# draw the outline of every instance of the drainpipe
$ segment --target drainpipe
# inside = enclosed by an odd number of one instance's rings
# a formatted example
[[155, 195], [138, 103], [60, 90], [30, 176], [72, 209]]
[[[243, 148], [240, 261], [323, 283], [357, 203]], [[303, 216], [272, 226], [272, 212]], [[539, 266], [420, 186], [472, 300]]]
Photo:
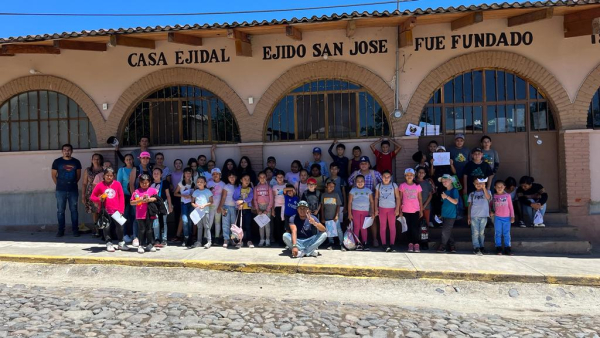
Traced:
[[[399, 72], [400, 74], [399, 66], [400, 68], [399, 61], [400, 35], [400, 30], [398, 27], [396, 30], [397, 35], [396, 42], [396, 53], [395, 84], [395, 102], [394, 117], [399, 119], [402, 115], [402, 112], [399, 107]], [[397, 11], [399, 11], [399, 0], [397, 2]]]

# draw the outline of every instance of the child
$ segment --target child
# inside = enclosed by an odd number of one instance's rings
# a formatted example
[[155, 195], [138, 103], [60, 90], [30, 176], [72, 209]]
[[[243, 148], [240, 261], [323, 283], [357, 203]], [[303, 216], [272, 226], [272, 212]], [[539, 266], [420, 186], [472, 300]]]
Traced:
[[307, 190], [308, 186], [308, 185], [307, 181], [309, 177], [308, 175], [308, 171], [304, 169], [301, 169], [300, 174], [300, 179], [296, 185], [297, 194], [298, 196], [302, 196], [305, 191]]
[[485, 253], [485, 249], [484, 242], [487, 219], [490, 214], [489, 209], [489, 205], [491, 198], [491, 194], [485, 187], [488, 179], [481, 177], [476, 179], [474, 184], [476, 189], [477, 190], [468, 195], [468, 223], [471, 227], [472, 239], [474, 250], [474, 254], [481, 255]]
[[494, 218], [495, 239], [496, 253], [498, 255], [502, 255], [502, 237], [504, 237], [504, 255], [512, 255], [511, 250], [511, 246], [510, 227], [512, 222], [514, 222], [514, 213], [511, 196], [505, 192], [505, 186], [504, 181], [498, 180], [495, 185], [496, 192], [493, 196], [493, 210], [489, 216]]
[[[252, 241], [252, 212], [251, 214], [253, 195], [253, 189], [251, 185], [251, 177], [249, 173], [246, 173], [241, 176], [240, 185], [235, 190], [233, 194], [233, 198], [236, 202], [238, 210], [241, 210], [240, 221], [243, 223], [237, 223], [242, 225], [244, 236], [243, 238], [249, 248], [254, 248]], [[244, 244], [241, 242], [237, 246], [238, 249]]]
[[221, 179], [221, 170], [216, 167], [211, 170], [212, 181], [207, 182], [207, 186], [213, 194], [213, 201], [214, 203], [210, 205], [209, 212], [209, 227], [212, 227], [214, 220], [215, 232], [215, 239], [220, 238], [221, 232], [222, 214], [219, 207], [221, 202], [222, 195], [225, 184]]
[[[339, 170], [339, 175], [343, 180], [347, 180], [349, 176], [349, 160], [344, 154], [346, 149], [345, 145], [334, 140], [330, 146], [328, 150], [329, 156], [333, 159], [333, 163], [336, 163]], [[337, 143], [336, 150], [336, 154], [333, 153], [332, 149]]]
[[468, 147], [464, 147], [465, 142], [464, 135], [460, 133], [454, 136], [454, 147], [449, 147], [450, 157], [453, 161], [456, 170], [456, 174], [459, 178], [463, 177], [463, 170], [466, 165], [470, 159], [470, 151]]
[[203, 234], [203, 230], [206, 229], [207, 244], [203, 247], [208, 250], [212, 244], [210, 229], [209, 216], [210, 211], [209, 208], [213, 203], [213, 194], [206, 186], [206, 178], [202, 176], [197, 177], [196, 185], [197, 189], [192, 193], [193, 200], [191, 204], [193, 208], [204, 213], [203, 216], [197, 224], [197, 241], [194, 243], [193, 248], [197, 248], [202, 246]]
[[442, 232], [442, 238], [439, 246], [437, 252], [441, 253], [446, 252], [447, 246], [452, 254], [456, 252], [454, 240], [452, 236], [452, 230], [457, 214], [457, 207], [459, 195], [453, 184], [455, 179], [451, 176], [446, 174], [438, 179], [446, 190], [441, 193], [442, 204], [441, 211], [441, 215], [443, 219]]
[[347, 199], [346, 188], [347, 184], [345, 179], [338, 175], [339, 171], [339, 164], [335, 162], [330, 164], [330, 171], [331, 175], [330, 179], [334, 181], [335, 185], [335, 192], [339, 195], [340, 199], [340, 208], [339, 212], [338, 217], [340, 224], [343, 223], [343, 215], [345, 208], [344, 208], [347, 204]]
[[212, 160], [208, 161], [207, 164], [208, 169], [204, 174], [205, 180], [206, 178], [207, 186], [208, 186], [213, 179], [212, 176], [212, 170], [215, 169], [216, 165], [216, 163]]
[[321, 193], [325, 191], [325, 183], [327, 178], [325, 176], [321, 174], [321, 169], [320, 165], [316, 164], [312, 164], [314, 165], [311, 165], [311, 178], [314, 178], [316, 182], [317, 186], [317, 190]]
[[[273, 203], [273, 196], [272, 189], [267, 182], [267, 178], [265, 172], [259, 172], [258, 177], [259, 183], [255, 186], [254, 190], [253, 205], [258, 215], [265, 215], [270, 217], [272, 211]], [[260, 247], [265, 245], [265, 234], [267, 246], [270, 246], [271, 228], [270, 223], [260, 228], [259, 227], [260, 239], [258, 246]]]
[[[104, 169], [104, 174], [103, 181], [96, 185], [90, 197], [90, 200], [98, 204], [98, 211], [101, 207], [100, 203], [104, 203], [107, 213], [111, 216], [118, 211], [122, 216], [124, 212], [124, 194], [121, 183], [114, 180], [114, 171], [111, 167]], [[118, 249], [122, 251], [128, 251], [129, 249], [123, 240], [123, 226], [110, 217], [110, 222], [108, 227], [104, 229], [107, 251], [110, 252], [115, 252], [115, 251], [110, 234], [110, 228], [115, 225], [118, 242]]]
[[419, 222], [420, 219], [423, 215], [423, 206], [421, 193], [422, 191], [420, 185], [414, 182], [415, 172], [413, 168], [406, 168], [404, 174], [406, 182], [401, 184], [399, 188], [400, 193], [401, 207], [400, 215], [405, 217], [408, 228], [409, 236], [408, 252], [420, 252], [420, 238], [421, 230]]
[[[285, 177], [282, 171], [278, 171], [276, 178], [276, 184], [272, 186], [273, 204], [272, 214], [274, 222], [273, 221], [274, 227], [272, 234], [273, 239], [281, 239], [284, 233], [285, 226], [283, 223], [283, 218], [281, 217], [282, 209], [285, 205], [285, 195], [284, 190], [286, 189], [286, 185], [284, 181]], [[266, 246], [270, 246], [269, 238], [267, 237]]]
[[[403, 147], [393, 139], [388, 140], [382, 137], [377, 141], [371, 144], [370, 147], [376, 158], [376, 164], [378, 172], [388, 171], [392, 172], [392, 164], [393, 160]], [[381, 142], [381, 152], [376, 149], [375, 146], [377, 142]], [[395, 146], [394, 151], [390, 152], [390, 140]]]
[[313, 164], [318, 164], [320, 167], [322, 175], [329, 176], [329, 173], [327, 168], [327, 164], [323, 161], [321, 159], [321, 148], [317, 147], [316, 147], [314, 148], [313, 149], [313, 161], [309, 163], [307, 160], [305, 163], [305, 167], [310, 167], [311, 169]]
[[147, 203], [156, 201], [156, 199], [152, 197], [158, 193], [155, 188], [150, 188], [150, 176], [146, 174], [142, 174], [139, 178], [139, 188], [136, 189], [132, 195], [130, 204], [136, 206], [136, 217], [138, 225], [139, 244], [138, 249], [138, 253], [142, 254], [146, 251], [151, 252], [156, 252], [156, 248], [153, 247], [152, 228], [153, 217], [148, 219], [147, 216], [147, 211], [148, 207]]
[[421, 194], [422, 199], [423, 203], [423, 215], [424, 219], [428, 222], [429, 227], [433, 227], [433, 223], [430, 220], [431, 203], [433, 196], [434, 186], [429, 178], [427, 178], [427, 169], [424, 167], [418, 167], [417, 172], [417, 177], [416, 182], [418, 182], [422, 189]]
[[230, 239], [230, 234], [231, 224], [235, 224], [237, 215], [236, 210], [236, 204], [233, 196], [235, 189], [235, 183], [237, 180], [234, 170], [230, 170], [227, 179], [228, 183], [223, 187], [222, 194], [219, 206], [219, 209], [222, 216], [223, 230], [223, 247], [227, 249]]
[[[299, 197], [296, 195], [296, 191], [293, 185], [287, 183], [284, 191], [285, 195], [284, 198], [285, 204], [282, 210], [281, 217], [284, 221], [285, 232], [290, 232], [289, 223], [290, 218], [296, 214], [297, 209], [297, 205], [299, 201]], [[278, 237], [278, 241], [284, 245], [283, 239]]]
[[427, 156], [421, 151], [415, 152], [412, 156], [413, 161], [417, 163], [414, 168], [418, 172], [418, 168], [422, 167], [426, 169], [428, 172], [429, 168], [429, 162], [427, 162]]
[[389, 225], [390, 233], [390, 245], [384, 250], [387, 252], [392, 252], [396, 236], [396, 217], [398, 217], [400, 208], [400, 193], [396, 184], [392, 180], [392, 174], [387, 170], [383, 172], [382, 177], [383, 182], [377, 185], [374, 202], [375, 202], [375, 216], [379, 216], [380, 229], [380, 233], [382, 248], [386, 247], [387, 240], [386, 231]]
[[429, 142], [428, 147], [428, 154], [426, 154], [427, 158], [427, 162], [430, 162], [433, 157], [433, 153], [437, 151], [437, 149], [439, 146], [438, 142], [434, 140], [433, 140]]
[[[333, 179], [328, 179], [326, 183], [326, 192], [322, 194], [321, 201], [321, 222], [324, 224], [329, 221], [335, 222], [335, 224], [340, 244], [340, 250], [345, 251], [343, 244], [343, 235], [341, 227], [340, 222], [341, 221], [339, 217], [341, 204], [341, 199], [339, 195], [335, 190], [336, 183]], [[328, 237], [329, 241], [329, 245], [326, 250], [332, 250], [333, 245], [334, 241], [334, 237]]]
[[[153, 170], [153, 180], [150, 186], [158, 191], [158, 196], [162, 198], [167, 204], [167, 212], [172, 212], [173, 208], [170, 193], [170, 184], [167, 180], [163, 180], [163, 172], [161, 168], [155, 167]], [[156, 218], [153, 223], [154, 242], [154, 246], [159, 248], [167, 245], [167, 213], [160, 218]], [[162, 238], [160, 235], [160, 224], [161, 220], [163, 225], [163, 229]]]
[[540, 184], [535, 182], [533, 177], [529, 176], [522, 176], [519, 181], [519, 187], [517, 190], [517, 195], [522, 212], [522, 214], [526, 220], [527, 223], [534, 227], [545, 227], [545, 223], [536, 222], [535, 218], [535, 214], [539, 211], [543, 219], [543, 217], [546, 211], [548, 198], [549, 197], [544, 187]]
[[315, 179], [311, 177], [307, 180], [308, 188], [302, 195], [301, 200], [307, 202], [309, 206], [309, 209], [313, 215], [318, 217], [319, 212], [321, 207], [320, 205], [321, 201], [321, 192], [317, 188], [317, 183]]
[[183, 180], [179, 182], [175, 191], [174, 195], [181, 198], [181, 213], [183, 232], [184, 238], [182, 242], [182, 246], [188, 246], [189, 238], [192, 233], [192, 226], [189, 217], [192, 210], [191, 202], [192, 194], [195, 188], [195, 184], [192, 179], [193, 175], [193, 169], [189, 167], [184, 169]]
[[362, 250], [369, 250], [366, 244], [367, 240], [367, 229], [362, 229], [366, 217], [372, 217], [373, 213], [373, 194], [371, 189], [365, 187], [365, 177], [362, 175], [357, 175], [355, 182], [356, 186], [350, 190], [348, 201], [348, 206], [350, 209], [348, 216], [349, 220], [353, 222], [353, 230], [356, 236], [361, 235], [363, 243], [365, 243]]
[[355, 172], [359, 170], [360, 170], [360, 164], [362, 155], [362, 151], [360, 147], [359, 146], [355, 146], [352, 151], [353, 157], [349, 162], [348, 166], [349, 166], [348, 176]]
[[505, 191], [511, 195], [511, 199], [513, 203], [513, 207], [515, 215], [515, 220], [519, 219], [518, 225], [524, 229], [526, 226], [522, 215], [520, 206], [518, 202], [517, 191], [517, 184], [516, 179], [511, 176], [505, 179]]
[[291, 163], [290, 171], [291, 169], [291, 171], [285, 174], [285, 180], [287, 183], [291, 183], [292, 185], [296, 185], [300, 180], [300, 170], [302, 170], [302, 166], [300, 162], [301, 161], [295, 160]]
[[463, 188], [464, 192], [469, 194], [475, 190], [474, 186], [474, 182], [477, 177], [484, 177], [488, 178], [488, 181], [486, 187], [488, 190], [491, 188], [491, 184], [493, 177], [493, 172], [489, 165], [483, 160], [483, 152], [481, 148], [474, 148], [472, 151], [472, 160], [464, 167], [463, 174]]
[[266, 177], [266, 182], [269, 182], [269, 186], [272, 187], [271, 182], [273, 182], [275, 179], [273, 170], [271, 168], [267, 167], [263, 172], [265, 173]]
[[128, 154], [124, 156], [125, 166], [119, 169], [117, 176], [117, 180], [121, 185], [124, 192], [124, 212], [123, 216], [127, 219], [127, 223], [124, 226], [124, 241], [127, 243], [131, 243], [133, 239], [133, 223], [135, 219], [135, 208], [130, 205], [129, 201], [131, 198], [131, 193], [129, 190], [129, 184], [130, 174], [133, 169], [134, 158], [132, 154]]
[[482, 149], [483, 157], [483, 161], [489, 165], [493, 172], [492, 177], [489, 179], [492, 180], [494, 175], [496, 174], [499, 168], [500, 162], [499, 156], [497, 151], [491, 148], [492, 144], [491, 137], [485, 135], [480, 139]]

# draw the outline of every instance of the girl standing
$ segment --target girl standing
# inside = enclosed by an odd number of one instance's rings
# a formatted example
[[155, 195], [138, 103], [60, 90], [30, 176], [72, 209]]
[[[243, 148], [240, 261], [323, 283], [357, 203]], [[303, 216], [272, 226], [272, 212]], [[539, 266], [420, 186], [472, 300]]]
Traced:
[[502, 246], [503, 243], [502, 238], [504, 238], [504, 255], [512, 255], [511, 250], [511, 240], [510, 231], [511, 223], [514, 222], [514, 211], [510, 194], [505, 192], [505, 182], [499, 179], [495, 184], [496, 193], [493, 195], [492, 200], [493, 211], [489, 215], [494, 218], [495, 240], [496, 251], [497, 255], [503, 255]]
[[242, 156], [239, 162], [239, 164], [237, 170], [237, 174], [238, 178], [242, 179], [243, 175], [248, 175], [252, 186], [257, 183], [257, 178], [256, 174], [252, 168], [252, 166], [250, 160], [247, 156]]
[[423, 217], [430, 227], [434, 227], [430, 220], [431, 203], [433, 196], [434, 186], [429, 178], [427, 178], [427, 167], [418, 167], [417, 173], [417, 177], [416, 181], [421, 187], [421, 198], [423, 202]]
[[191, 202], [191, 206], [199, 211], [204, 213], [203, 216], [197, 224], [197, 240], [192, 247], [195, 248], [202, 246], [203, 234], [203, 230], [206, 229], [207, 244], [203, 247], [208, 250], [212, 244], [210, 229], [209, 207], [213, 204], [213, 195], [210, 190], [206, 188], [206, 180], [204, 176], [200, 176], [197, 178], [196, 185], [197, 189], [192, 194], [193, 201]]
[[220, 213], [222, 214], [223, 234], [223, 247], [227, 249], [230, 239], [230, 234], [231, 224], [235, 224], [236, 220], [236, 204], [233, 195], [235, 191], [235, 185], [237, 178], [234, 171], [230, 171], [228, 176], [226, 176], [227, 182], [223, 189], [221, 198], [219, 206]]
[[227, 180], [230, 174], [232, 173], [236, 174], [237, 170], [237, 167], [233, 159], [227, 159], [224, 164], [222, 168], [222, 178], [225, 180]]
[[408, 252], [420, 252], [420, 236], [421, 230], [418, 222], [423, 215], [423, 206], [421, 194], [422, 190], [420, 186], [414, 182], [415, 172], [413, 168], [406, 168], [404, 174], [406, 182], [401, 184], [399, 190], [400, 190], [401, 208], [400, 216], [404, 216], [408, 227], [409, 239]]
[[161, 180], [167, 180], [170, 184], [171, 178], [171, 171], [169, 167], [163, 164], [165, 159], [164, 154], [159, 152], [155, 155], [155, 159], [156, 163], [155, 162], [154, 168], [160, 168], [162, 171], [162, 175]]
[[155, 188], [150, 188], [150, 177], [146, 173], [139, 176], [139, 183], [140, 187], [134, 191], [129, 204], [136, 206], [136, 217], [138, 225], [139, 242], [138, 253], [143, 254], [145, 251], [150, 252], [156, 252], [156, 248], [153, 247], [152, 230], [152, 225], [154, 217], [147, 219], [147, 211], [148, 207], [147, 203], [156, 201], [156, 199], [152, 197], [158, 193]]
[[173, 207], [173, 211], [174, 219], [176, 220], [177, 226], [175, 233], [175, 237], [170, 239], [173, 243], [179, 241], [182, 233], [181, 208], [181, 199], [174, 195], [176, 188], [181, 181], [183, 177], [183, 161], [180, 159], [176, 159], [173, 164], [175, 169], [171, 174], [170, 190], [171, 194], [171, 198]]
[[307, 181], [309, 177], [308, 172], [307, 170], [301, 168], [299, 176], [300, 178], [296, 186], [297, 194], [298, 196], [302, 196], [304, 192], [308, 189], [308, 185]]
[[135, 219], [135, 209], [130, 205], [129, 201], [131, 198], [131, 192], [129, 189], [129, 185], [130, 175], [133, 168], [134, 158], [132, 154], [127, 154], [124, 158], [125, 166], [119, 169], [117, 175], [117, 181], [121, 184], [124, 194], [124, 211], [123, 216], [128, 220], [124, 226], [124, 235], [123, 239], [126, 243], [130, 243], [134, 239], [131, 237], [133, 234], [133, 223]]
[[353, 232], [358, 237], [361, 235], [363, 243], [366, 243], [362, 250], [369, 250], [366, 245], [367, 239], [367, 229], [362, 229], [366, 217], [373, 216], [373, 195], [371, 189], [365, 188], [365, 176], [358, 174], [355, 179], [355, 187], [352, 188], [349, 194], [348, 205], [350, 207], [350, 211], [348, 215], [348, 219], [353, 222]]
[[[99, 204], [104, 203], [106, 210], [111, 217], [117, 211], [122, 214], [124, 213], [125, 196], [120, 182], [114, 180], [114, 171], [111, 167], [104, 170], [104, 176], [103, 181], [96, 185], [90, 197], [93, 202]], [[118, 242], [118, 249], [124, 251], [130, 250], [129, 249], [123, 240], [123, 226], [110, 217], [110, 222], [108, 227], [104, 229], [107, 251], [110, 252], [115, 252], [115, 251], [110, 234], [111, 233], [110, 228], [115, 225]]]
[[[158, 191], [158, 196], [167, 202], [167, 209], [168, 213], [172, 213], [173, 209], [170, 193], [170, 184], [167, 180], [163, 180], [164, 175], [161, 168], [155, 167], [153, 170], [153, 180], [150, 187]], [[153, 223], [154, 243], [154, 247], [162, 247], [167, 246], [167, 214], [162, 215], [162, 219], [156, 218]], [[160, 231], [160, 223], [162, 220], [163, 226], [162, 238]]]
[[302, 166], [301, 162], [298, 160], [294, 160], [291, 164], [290, 171], [291, 169], [291, 171], [285, 174], [285, 181], [294, 185], [296, 185], [300, 180], [300, 176], [299, 172], [303, 169]]
[[98, 219], [98, 209], [96, 203], [92, 202], [90, 198], [94, 188], [93, 181], [96, 175], [103, 172], [104, 157], [100, 154], [97, 153], [92, 155], [92, 162], [90, 167], [86, 168], [84, 172], [82, 183], [82, 202], [85, 207], [86, 213], [91, 214], [93, 219], [94, 224], [93, 237], [99, 237], [98, 229], [95, 228], [95, 224]]
[[390, 244], [385, 250], [387, 253], [393, 251], [392, 247], [394, 246], [396, 237], [396, 219], [400, 212], [400, 193], [396, 184], [392, 180], [391, 172], [387, 170], [383, 172], [382, 177], [383, 182], [377, 185], [374, 202], [375, 202], [375, 216], [379, 216], [380, 228], [380, 235], [382, 243], [382, 247], [386, 247], [386, 231], [389, 224], [390, 231]]
[[[259, 182], [254, 189], [253, 204], [258, 215], [265, 215], [270, 217], [273, 204], [273, 195], [271, 187], [267, 181], [267, 177], [265, 172], [260, 172], [258, 176]], [[270, 246], [271, 227], [269, 223], [264, 226], [259, 228], [260, 238], [259, 247], [264, 246], [267, 242], [266, 246]]]
[[210, 190], [213, 194], [213, 202], [210, 207], [209, 216], [209, 224], [212, 228], [213, 220], [215, 227], [215, 238], [219, 239], [221, 235], [222, 215], [219, 207], [221, 202], [222, 195], [225, 184], [221, 179], [221, 172], [219, 168], [213, 168], [211, 171], [211, 175], [212, 179], [207, 185]]
[[[283, 209], [285, 206], [285, 193], [286, 185], [284, 181], [284, 175], [282, 171], [278, 171], [276, 178], [276, 184], [272, 187], [273, 203], [272, 213], [273, 219], [273, 241], [281, 239], [284, 233], [285, 226], [282, 215], [283, 213]], [[271, 243], [267, 240], [267, 247]]]
[[195, 185], [192, 179], [193, 173], [193, 169], [188, 167], [184, 169], [184, 173], [182, 181], [177, 185], [175, 192], [175, 196], [181, 198], [182, 221], [183, 231], [184, 238], [182, 242], [182, 246], [187, 246], [188, 244], [189, 238], [193, 231], [189, 217], [192, 210], [191, 201], [192, 194], [195, 187]]
[[[251, 176], [247, 173], [241, 177], [241, 184], [234, 190], [233, 198], [236, 202], [237, 209], [241, 211], [240, 219], [244, 233], [243, 239], [246, 241], [246, 245], [250, 248], [254, 248], [252, 241], [252, 212], [251, 214], [253, 195], [253, 189], [251, 185]], [[242, 242], [237, 245], [238, 248], [242, 246]]]

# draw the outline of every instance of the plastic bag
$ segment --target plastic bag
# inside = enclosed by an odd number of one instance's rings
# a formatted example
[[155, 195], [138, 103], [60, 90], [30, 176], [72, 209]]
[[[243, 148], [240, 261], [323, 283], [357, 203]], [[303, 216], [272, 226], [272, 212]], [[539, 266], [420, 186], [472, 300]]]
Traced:
[[544, 223], [543, 216], [540, 210], [537, 210], [534, 216], [534, 224], [542, 224]]
[[355, 250], [360, 247], [362, 246], [358, 237], [354, 234], [353, 229], [353, 222], [351, 222], [346, 231], [344, 235], [343, 242], [344, 246], [349, 250]]
[[429, 240], [428, 227], [427, 221], [423, 218], [422, 218], [420, 222], [421, 237], [420, 237], [422, 242], [426, 242]]

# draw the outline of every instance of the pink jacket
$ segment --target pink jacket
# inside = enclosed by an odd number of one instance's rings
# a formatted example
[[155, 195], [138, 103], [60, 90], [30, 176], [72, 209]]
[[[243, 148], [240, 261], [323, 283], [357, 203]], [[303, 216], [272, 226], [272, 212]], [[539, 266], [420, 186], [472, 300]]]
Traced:
[[115, 180], [108, 185], [103, 181], [97, 184], [93, 190], [90, 197], [91, 201], [96, 202], [100, 209], [101, 201], [100, 196], [106, 192], [107, 197], [105, 201], [105, 206], [108, 213], [112, 215], [115, 211], [119, 211], [122, 215], [124, 212], [124, 194], [121, 183]]
[[267, 204], [268, 206], [266, 211], [270, 213], [273, 206], [273, 194], [270, 186], [267, 182], [266, 184], [258, 184], [254, 189], [254, 197], [253, 206], [258, 210], [260, 204]]
[[514, 217], [514, 212], [511, 195], [507, 193], [494, 195], [492, 200], [494, 212], [495, 216], [502, 217]]

